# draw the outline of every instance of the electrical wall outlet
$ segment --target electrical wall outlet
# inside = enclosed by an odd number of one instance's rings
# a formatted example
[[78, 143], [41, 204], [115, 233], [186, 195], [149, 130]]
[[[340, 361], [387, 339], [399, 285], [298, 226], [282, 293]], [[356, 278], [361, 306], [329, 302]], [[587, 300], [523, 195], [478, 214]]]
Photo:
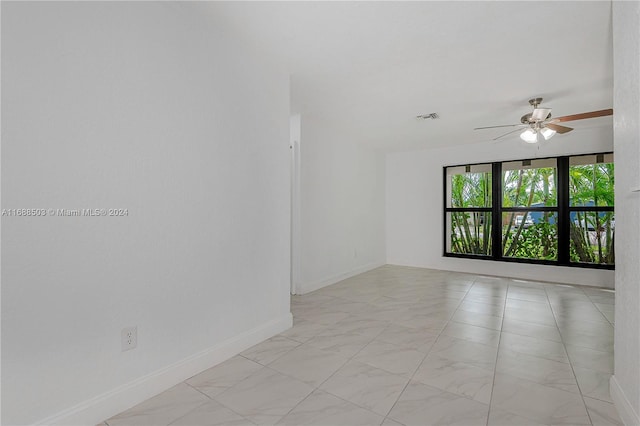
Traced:
[[137, 326], [131, 327], [123, 328], [121, 332], [121, 344], [123, 352], [129, 350], [136, 348], [137, 344]]

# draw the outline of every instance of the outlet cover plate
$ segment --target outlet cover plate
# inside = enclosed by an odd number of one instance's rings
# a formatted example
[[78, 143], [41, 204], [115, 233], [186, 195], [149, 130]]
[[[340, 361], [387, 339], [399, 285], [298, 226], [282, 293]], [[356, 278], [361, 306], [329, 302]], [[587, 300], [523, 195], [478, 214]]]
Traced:
[[122, 352], [127, 351], [136, 348], [137, 344], [137, 326], [132, 327], [127, 327], [122, 329], [121, 334], [121, 342]]

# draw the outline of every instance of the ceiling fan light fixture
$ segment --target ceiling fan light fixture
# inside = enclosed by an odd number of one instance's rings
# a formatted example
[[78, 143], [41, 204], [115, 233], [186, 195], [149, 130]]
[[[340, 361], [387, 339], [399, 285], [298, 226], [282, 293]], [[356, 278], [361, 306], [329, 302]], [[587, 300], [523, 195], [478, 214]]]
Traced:
[[540, 132], [546, 141], [547, 140], [548, 140], [556, 134], [556, 131], [545, 127]]
[[538, 136], [537, 132], [532, 129], [528, 129], [526, 130], [520, 134], [520, 138], [527, 143], [531, 143], [531, 144], [539, 142], [538, 141]]

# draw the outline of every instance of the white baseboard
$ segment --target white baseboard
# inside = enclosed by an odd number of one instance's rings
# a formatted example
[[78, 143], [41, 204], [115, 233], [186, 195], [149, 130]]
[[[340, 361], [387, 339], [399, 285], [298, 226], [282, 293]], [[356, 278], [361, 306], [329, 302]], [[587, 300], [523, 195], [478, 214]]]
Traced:
[[354, 269], [350, 271], [336, 275], [330, 277], [322, 280], [309, 283], [298, 283], [296, 287], [296, 294], [305, 294], [336, 283], [359, 274], [366, 272], [384, 265], [387, 264], [384, 262], [374, 262]]
[[93, 426], [152, 397], [193, 376], [232, 357], [250, 347], [286, 330], [292, 326], [292, 316], [290, 313], [280, 318], [269, 322], [225, 341], [213, 347], [195, 354], [175, 363], [76, 405], [36, 423], [38, 425], [84, 425]]
[[487, 275], [507, 278], [573, 285], [598, 288], [614, 289], [614, 280], [615, 272], [611, 270], [599, 270], [558, 266], [529, 264], [506, 262], [490, 262], [479, 259], [464, 259], [448, 257], [440, 257], [440, 263], [432, 264], [417, 264], [399, 259], [387, 259], [387, 265], [404, 266], [418, 268], [431, 269], [480, 275]]
[[635, 426], [640, 425], [640, 416], [635, 411], [616, 379], [614, 374], [610, 379], [610, 395], [613, 402], [624, 425], [629, 426]]

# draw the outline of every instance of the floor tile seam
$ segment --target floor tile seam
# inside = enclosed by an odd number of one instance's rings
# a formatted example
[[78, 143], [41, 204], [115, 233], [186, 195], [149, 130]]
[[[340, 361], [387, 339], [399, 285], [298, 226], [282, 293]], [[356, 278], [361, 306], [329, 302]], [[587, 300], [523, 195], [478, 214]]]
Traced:
[[459, 300], [458, 304], [457, 304], [452, 316], [456, 314], [454, 313], [457, 312], [462, 304], [463, 304], [466, 298], [469, 294], [475, 284], [475, 279], [472, 284], [469, 287], [464, 293], [464, 296]]
[[[590, 346], [585, 346], [585, 344], [581, 344], [573, 343], [575, 335], [568, 333], [563, 332], [562, 328], [558, 328], [561, 337], [564, 343], [573, 346], [587, 348], [602, 352], [609, 353], [609, 351], [604, 350], [595, 348]], [[590, 336], [588, 332], [583, 332], [587, 334], [583, 336], [577, 336], [580, 337], [585, 337], [589, 339], [599, 339], [603, 337], [608, 337], [603, 335], [603, 333], [596, 333]], [[585, 340], [584, 338], [580, 340]], [[610, 336], [613, 337], [615, 336]]]
[[[534, 303], [538, 306], [527, 306], [529, 307], [521, 306], [509, 306], [508, 301], [505, 305], [505, 310], [512, 310], [523, 311], [533, 313], [551, 313], [551, 305], [548, 303], [543, 303], [531, 302], [527, 301], [527, 303]], [[509, 299], [512, 300], [518, 300], [522, 303], [522, 300], [516, 299]]]
[[[358, 403], [351, 401], [328, 390], [321, 387], [326, 381], [325, 380], [316, 390], [324, 392], [341, 400], [348, 403], [363, 409], [371, 413], [381, 417], [386, 418], [389, 412], [386, 414], [381, 414], [374, 411]], [[405, 377], [397, 376], [407, 380], [407, 383], [411, 381]], [[378, 367], [373, 367], [376, 368]]]
[[[527, 356], [544, 359], [550, 361], [558, 362], [571, 365], [571, 361], [568, 355], [564, 341], [559, 342], [530, 336], [522, 335], [517, 334], [517, 333], [501, 331], [501, 339], [502, 337], [502, 333], [506, 333], [508, 335], [513, 335], [519, 337], [524, 337], [525, 339], [529, 339], [544, 340], [545, 342], [549, 342], [562, 344], [567, 361], [567, 362], [558, 361], [557, 359], [553, 359], [549, 357], [540, 355], [536, 355], [512, 349], [507, 349]], [[562, 340], [562, 336], [560, 332], [561, 341]]]
[[[584, 349], [588, 349], [592, 351], [597, 352], [601, 354], [613, 355], [614, 354], [610, 351], [606, 351], [601, 349], [596, 349], [581, 345], [577, 345], [574, 343], [568, 342], [563, 342], [565, 346], [565, 350], [568, 347], [572, 347]], [[560, 334], [560, 337], [562, 337], [562, 334]], [[569, 353], [567, 350], [567, 354]]]
[[389, 415], [393, 410], [411, 382], [413, 378], [410, 378], [407, 382], [403, 388], [399, 393], [398, 396], [389, 409], [385, 416], [384, 415], [385, 419], [389, 417], [392, 421], [397, 421], [397, 420], [389, 416]]
[[[549, 424], [542, 422], [539, 418], [535, 418], [524, 414], [512, 411], [507, 407], [500, 407], [499, 409], [506, 412], [532, 421], [543, 426], [556, 426], [553, 424]], [[544, 385], [528, 379], [522, 379], [516, 376], [506, 373], [499, 373], [508, 376], [521, 381], [528, 382], [557, 391], [571, 394], [572, 395], [577, 395], [579, 394]], [[597, 426], [592, 423], [589, 416], [589, 420], [592, 426]], [[580, 394], [581, 398], [583, 396]]]
[[[496, 330], [486, 327], [473, 324], [465, 323], [454, 320], [453, 318], [458, 311], [460, 310], [460, 306], [463, 304], [466, 297], [473, 287], [473, 283], [467, 290], [464, 297], [460, 301], [442, 329], [441, 329], [428, 352], [427, 351], [427, 356], [429, 355], [449, 324], [449, 323], [453, 322], [457, 324], [467, 325], [484, 328], [488, 330], [496, 331]], [[476, 343], [483, 344], [466, 339], [461, 339], [457, 337], [444, 334], [446, 336], [463, 340], [470, 341]], [[468, 312], [472, 314], [479, 314], [481, 313], [472, 312], [463, 310], [463, 312]], [[426, 358], [426, 356], [418, 367], [418, 370]], [[490, 346], [489, 344], [484, 346]], [[417, 372], [417, 368], [414, 374]], [[486, 314], [480, 314], [483, 315], [488, 315]], [[504, 319], [502, 317], [502, 322]], [[502, 323], [501, 326], [502, 329]]]
[[[513, 295], [509, 295], [507, 292], [507, 300], [511, 299], [512, 300], [520, 300], [524, 302], [535, 303], [549, 303], [548, 301], [547, 294], [545, 293], [541, 294], [536, 292], [537, 293], [528, 293], [524, 292], [522, 293], [517, 293]], [[532, 295], [540, 296], [540, 298], [544, 298], [544, 301], [527, 299], [523, 299], [523, 297], [530, 296], [534, 296]]]
[[[615, 311], [615, 303], [610, 304], [606, 303], [598, 302], [593, 302], [592, 300], [592, 302], [597, 309], [602, 313], [605, 305], [608, 308], [605, 308], [611, 310]], [[603, 305], [603, 307], [602, 307], [598, 305]]]
[[[494, 365], [493, 374], [493, 378], [491, 388], [491, 392], [489, 400], [489, 408], [487, 414], [486, 426], [489, 426], [489, 421], [491, 413], [491, 409], [493, 401], [494, 390], [495, 386], [495, 380], [497, 372], [497, 366], [500, 349], [500, 345], [502, 341], [502, 337], [505, 318], [504, 315], [506, 311], [506, 302], [503, 310], [503, 314], [499, 334], [498, 342], [498, 346], [496, 352], [496, 357]], [[507, 283], [507, 293], [509, 286]]]
[[[375, 340], [379, 341], [378, 342], [396, 346], [401, 348], [403, 349], [410, 350], [422, 353], [428, 353], [428, 351], [426, 352], [421, 351], [413, 347], [406, 346], [402, 344], [396, 344], [396, 343], [385, 340], [378, 339], [379, 336], [374, 339]], [[401, 326], [403, 325], [395, 324], [395, 323], [391, 325]]]
[[315, 337], [317, 337], [317, 335], [315, 335], [310, 338], [304, 341], [296, 340], [297, 339], [290, 337], [286, 337], [297, 342], [301, 344], [303, 344]]
[[549, 323], [541, 322], [530, 321], [523, 319], [515, 319], [509, 316], [507, 319], [508, 320], [513, 320], [528, 323], [534, 325], [538, 325], [542, 326], [553, 327], [559, 330], [556, 325], [550, 325]]
[[577, 386], [577, 379], [576, 382], [576, 391], [569, 390], [562, 388], [539, 382], [530, 378], [523, 378], [513, 374], [509, 372], [501, 371], [495, 371], [497, 373], [510, 376], [526, 382], [530, 382], [537, 385], [547, 388], [579, 396], [583, 396], [578, 387]]
[[503, 317], [491, 314], [484, 313], [482, 312], [478, 312], [466, 310], [462, 308], [460, 308], [455, 311], [457, 312], [467, 312], [471, 314], [478, 314], [482, 315], [493, 316], [499, 318], [503, 318]]
[[[172, 424], [176, 421], [184, 417], [202, 406], [207, 404], [211, 402], [217, 402], [207, 395], [203, 394], [205, 396], [208, 398], [208, 401], [204, 401], [200, 403], [195, 407], [184, 414], [173, 420], [165, 425], [168, 426]], [[115, 417], [119, 416], [134, 408], [135, 406], [129, 409], [119, 413], [107, 419], [99, 423], [101, 424], [103, 423], [109, 426], [108, 420]], [[197, 389], [192, 389], [194, 390], [202, 394], [203, 393]], [[148, 399], [150, 399], [160, 395], [158, 394]], [[186, 386], [193, 387], [187, 384]], [[182, 382], [178, 384], [186, 383]], [[146, 402], [146, 400], [142, 402]]]
[[[315, 389], [319, 389], [321, 385], [334, 376], [336, 372], [343, 368], [347, 363], [353, 359], [353, 357], [346, 357], [336, 353], [331, 353], [343, 357], [344, 361], [333, 373], [320, 383], [317, 385], [313, 385], [306, 382], [288, 373], [277, 370], [269, 365], [264, 366], [277, 373], [282, 374], [297, 381], [305, 384]], [[308, 345], [315, 349], [322, 351], [331, 352], [323, 349], [316, 348], [311, 345]], [[366, 344], [361, 350], [367, 346]]]
[[535, 292], [540, 290], [544, 291], [544, 285], [539, 282], [535, 281], [520, 280], [516, 278], [511, 278], [507, 284], [510, 286], [510, 290], [516, 292], [519, 290], [525, 291]]
[[[601, 402], [613, 405], [615, 406], [615, 404], [611, 401], [613, 400], [606, 400], [599, 398], [599, 397], [586, 394], [581, 394], [583, 398], [588, 398], [596, 400], [600, 402]], [[586, 402], [585, 403], [586, 405]]]
[[[296, 408], [310, 397], [318, 388], [315, 388], [305, 396], [301, 401], [296, 404], [290, 409], [273, 424], [277, 424], [288, 415]], [[284, 373], [279, 373], [282, 374]]]
[[[581, 318], [580, 321], [582, 322], [596, 324], [610, 325], [614, 327], [611, 323], [602, 312], [602, 311], [596, 308], [595, 308], [598, 314], [602, 316], [603, 320], [595, 320], [585, 319]], [[556, 314], [560, 317], [566, 316], [559, 312]]]
[[371, 334], [367, 334], [355, 332], [351, 332], [353, 333], [364, 337], [372, 337], [372, 340], [374, 340], [384, 333], [384, 332], [389, 326], [393, 324], [391, 321], [383, 321], [384, 323], [384, 327], [378, 332], [375, 335]]
[[[553, 359], [549, 357], [531, 354], [532, 353], [523, 352], [516, 350], [510, 349], [506, 349], [507, 348], [500, 350], [499, 348], [498, 353], [499, 354], [503, 351], [509, 351], [526, 356], [526, 357], [537, 358], [541, 360], [559, 363], [561, 364], [570, 365], [569, 361], [565, 362], [556, 360], [558, 359]], [[554, 342], [557, 343], [561, 343], [559, 342]]]
[[345, 366], [351, 359], [346, 359], [344, 363], [339, 366], [330, 376], [318, 385], [313, 385], [303, 381], [298, 378], [293, 376], [290, 374], [277, 370], [273, 368], [268, 365], [263, 367], [269, 369], [274, 372], [285, 376], [309, 387], [312, 389], [303, 399], [296, 404], [284, 415], [279, 418], [278, 421], [282, 420], [285, 417], [312, 395], [316, 391], [318, 390], [329, 393], [328, 392], [320, 388], [325, 382], [331, 378], [334, 374]]
[[[314, 348], [323, 351], [332, 352], [330, 353], [335, 354], [347, 359], [347, 361], [350, 361], [366, 347], [374, 341], [376, 340], [376, 336], [372, 338], [359, 349], [351, 355], [349, 356], [336, 352], [326, 349], [314, 346], [312, 343], [310, 343], [312, 339], [304, 343]], [[369, 338], [370, 336], [357, 335], [360, 336]], [[320, 336], [315, 336], [318, 337]]]
[[466, 293], [464, 297], [467, 301], [472, 301], [480, 299], [492, 300], [495, 302], [500, 302], [504, 303], [507, 299], [507, 295], [505, 294], [504, 296], [485, 293]]
[[170, 426], [174, 424], [174, 423], [192, 413], [201, 407], [212, 402], [214, 402], [229, 410], [243, 419], [248, 421], [253, 424], [254, 423], [241, 414], [219, 401], [214, 398], [203, 392], [199, 389], [190, 384], [185, 381], [183, 383], [207, 397], [210, 401], [205, 401], [201, 404], [196, 407], [183, 415], [175, 419], [166, 426]]
[[183, 381], [182, 383], [188, 386], [194, 390], [200, 393], [205, 396], [211, 400], [215, 401], [213, 398], [201, 390], [194, 386], [188, 383], [186, 382], [188, 381]]
[[[601, 339], [607, 336], [597, 336], [599, 335], [591, 336], [579, 336], [577, 341], [587, 341], [587, 343], [572, 343], [577, 340], [575, 335], [563, 335], [561, 330], [560, 334], [563, 339], [563, 342], [570, 345], [598, 350], [604, 352], [609, 352], [609, 351], [598, 349], [592, 346], [586, 346], [587, 344], [591, 344], [592, 341]], [[611, 342], [613, 345], [613, 338]]]
[[587, 302], [572, 303], [565, 301], [563, 302], [554, 302], [549, 304], [553, 307], [563, 307], [558, 305], [563, 305], [567, 307], [583, 309], [584, 310], [588, 308], [591, 312], [601, 314], [602, 311], [591, 301]]
[[521, 334], [511, 331], [501, 331], [501, 333], [504, 332], [508, 334], [512, 334], [517, 336], [534, 338], [536, 339], [543, 340], [546, 342], [562, 343], [562, 342], [557, 340], [553, 340], [546, 338], [541, 337], [531, 336], [525, 334]]
[[598, 295], [591, 295], [587, 294], [587, 296], [592, 303], [598, 303], [602, 305], [608, 305], [612, 306], [616, 304], [616, 300], [615, 291], [608, 296]]
[[[324, 331], [342, 331], [344, 328], [344, 326], [339, 326], [339, 323], [347, 319], [346, 317], [344, 320], [341, 320], [332, 324], [327, 324], [324, 329], [319, 331], [320, 334]], [[389, 321], [383, 320], [378, 320], [357, 315], [352, 315], [352, 317], [359, 321], [364, 321], [368, 322], [375, 321], [379, 322], [384, 323], [384, 329], [388, 326]], [[352, 330], [346, 330], [342, 333], [363, 334]]]
[[[593, 419], [592, 419], [582, 392], [582, 389], [576, 375], [573, 363], [570, 358], [567, 350], [566, 343], [559, 326], [558, 321], [555, 310], [552, 305], [552, 310], [553, 316], [561, 338], [563, 347], [568, 360], [569, 360], [569, 365], [570, 367], [577, 386], [580, 393], [580, 397], [583, 403], [584, 408], [588, 418], [591, 424], [593, 425]], [[548, 299], [548, 292], [547, 297]]]
[[[355, 359], [355, 354], [353, 359], [352, 357], [349, 361], [352, 361], [357, 362], [361, 364], [364, 364], [372, 368], [378, 369], [383, 371], [389, 374], [403, 378], [409, 378], [410, 380], [409, 376], [405, 376], [388, 370], [388, 369], [378, 366], [373, 365], [366, 362]], [[414, 349], [402, 347], [419, 353], [423, 355], [425, 355], [424, 356], [416, 368], [416, 372], [418, 370], [417, 369], [422, 363], [428, 354], [418, 351]], [[399, 345], [398, 345], [390, 344], [396, 346], [401, 346]], [[415, 370], [414, 372], [411, 377], [415, 374]]]
[[[446, 328], [446, 326], [444, 330], [443, 328], [443, 335], [454, 339], [461, 340], [481, 345], [488, 347], [492, 349], [498, 350], [498, 346], [496, 345], [491, 345], [481, 342], [462, 337], [456, 336], [454, 336], [450, 334], [445, 333], [444, 331]], [[485, 328], [485, 329], [490, 331], [494, 331], [498, 333], [501, 333], [501, 331], [492, 329]], [[474, 326], [470, 324], [469, 324], [467, 325]], [[455, 324], [459, 324], [461, 323], [457, 323]]]
[[[412, 382], [427, 386], [431, 388], [436, 389], [442, 392], [450, 394], [463, 399], [480, 403], [484, 405], [490, 406], [490, 402], [486, 403], [478, 400], [468, 395], [461, 394], [445, 389], [443, 389], [432, 384], [427, 383], [413, 377], [408, 382]], [[464, 364], [467, 366], [474, 367], [488, 372], [491, 371], [483, 367], [479, 367], [476, 365], [461, 361], [454, 361], [455, 363], [460, 364]]]
[[[577, 321], [588, 324], [592, 324], [595, 326], [593, 327], [601, 326], [610, 327], [610, 331], [615, 331], [615, 325], [611, 324], [608, 320], [603, 321], [605, 322], [593, 321], [589, 321], [587, 320], [581, 319], [579, 320], [575, 320]], [[559, 332], [565, 329], [569, 327], [565, 325], [562, 326], [558, 325]], [[585, 333], [589, 333], [589, 331], [581, 330], [577, 330]], [[562, 315], [558, 314], [558, 316], [562, 317]]]
[[275, 358], [267, 363], [268, 364], [263, 364], [262, 362], [255, 360], [243, 355], [239, 354], [238, 355], [248, 360], [256, 363], [264, 367], [276, 361], [282, 357], [286, 355], [293, 350], [307, 343], [308, 342], [301, 342], [303, 343], [287, 338], [299, 344], [298, 345], [286, 351], [279, 355]]
[[[610, 325], [615, 328], [615, 323], [610, 320], [609, 319], [604, 313], [601, 309], [596, 306], [596, 307], [605, 318]], [[614, 313], [613, 317], [615, 320], [615, 310]]]
[[[205, 395], [214, 401], [226, 406], [225, 404], [218, 399], [218, 397], [223, 395], [235, 388], [241, 383], [252, 377], [256, 374], [263, 370], [268, 369], [279, 374], [283, 374], [265, 365], [259, 364], [261, 368], [253, 372], [249, 375], [243, 378], [227, 388], [213, 396]], [[193, 385], [186, 384], [197, 390]], [[299, 381], [301, 380], [295, 379]], [[202, 393], [204, 392], [199, 391]], [[228, 407], [227, 408], [232, 409]]]
[[[456, 398], [474, 402], [480, 404], [487, 406], [488, 410], [490, 407], [490, 403], [486, 403], [475, 399], [467, 395], [460, 394], [428, 384], [416, 379], [412, 378], [408, 380], [407, 386], [412, 383], [428, 387], [429, 388], [440, 392], [446, 394], [450, 395]], [[489, 409], [487, 412], [487, 420], [489, 415]], [[398, 422], [400, 421], [392, 418], [391, 419]], [[389, 409], [389, 414], [391, 411]]]
[[[532, 302], [531, 300], [513, 299], [508, 299], [505, 304], [505, 308], [522, 310], [535, 312], [536, 311], [546, 311], [546, 309], [551, 310], [551, 304], [547, 302]], [[509, 300], [516, 300], [519, 302], [525, 302], [528, 304], [535, 304], [530, 306], [513, 306], [513, 302], [509, 307]]]
[[[415, 375], [431, 352], [437, 343], [446, 327], [451, 320], [450, 318], [446, 323], [444, 327], [441, 329], [429, 350], [425, 354], [422, 360], [418, 365], [413, 372], [411, 376], [398, 396], [387, 413], [386, 418], [387, 418], [402, 396], [411, 382], [414, 380]], [[473, 286], [473, 283], [467, 290], [465, 294], [465, 298]], [[462, 302], [463, 298], [459, 303], [456, 308], [456, 312]], [[391, 418], [392, 420], [396, 421], [395, 419]], [[488, 413], [487, 416], [488, 419]]]
[[[452, 319], [449, 320], [449, 322], [454, 322], [458, 324], [470, 325], [496, 331], [502, 331], [500, 330], [496, 330], [492, 328], [481, 325], [467, 323], [453, 319], [453, 316]], [[479, 315], [483, 315], [485, 314], [481, 314]], [[499, 318], [501, 317], [497, 317], [495, 318]], [[501, 318], [502, 320], [505, 318]]]
[[501, 309], [505, 307], [506, 303], [498, 304], [483, 302], [478, 301], [471, 299], [473, 300], [464, 300], [463, 303], [470, 303], [483, 304], [488, 306], [493, 307], [497, 309]]
[[[610, 304], [615, 304], [615, 290], [614, 292], [610, 294], [613, 294], [613, 296], [605, 296], [600, 294], [590, 295], [591, 294], [585, 292], [586, 296], [590, 299], [595, 303]], [[597, 302], [592, 299], [605, 300], [607, 300], [602, 302]], [[613, 301], [614, 302], [609, 303], [612, 299]]]

